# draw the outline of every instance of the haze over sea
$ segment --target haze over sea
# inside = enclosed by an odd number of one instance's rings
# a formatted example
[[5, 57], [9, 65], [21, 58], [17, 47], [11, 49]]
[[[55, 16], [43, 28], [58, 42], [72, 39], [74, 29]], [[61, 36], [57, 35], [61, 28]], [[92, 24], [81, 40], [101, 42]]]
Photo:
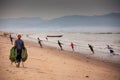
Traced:
[[120, 13], [110, 13], [108, 14], [100, 15], [90, 16], [76, 15], [72, 15], [60, 17], [48, 20], [45, 20], [41, 18], [37, 17], [32, 17], [16, 18], [10, 18], [2, 19], [1, 17], [0, 22], [0, 30], [4, 31], [19, 32], [50, 32], [50, 31], [54, 32], [58, 31], [56, 32], [96, 32], [94, 33], [99, 32], [120, 32]]

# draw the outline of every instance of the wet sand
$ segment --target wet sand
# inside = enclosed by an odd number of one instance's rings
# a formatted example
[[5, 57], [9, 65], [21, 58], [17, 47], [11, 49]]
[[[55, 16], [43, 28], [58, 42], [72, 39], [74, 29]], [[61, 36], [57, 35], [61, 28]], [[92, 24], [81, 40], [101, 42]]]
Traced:
[[11, 45], [10, 41], [8, 38], [0, 36], [0, 80], [120, 80], [120, 64], [116, 64], [108, 62], [101, 61], [86, 57], [82, 55], [78, 55], [77, 53], [73, 53], [68, 51], [61, 51], [58, 49], [47, 47], [40, 48], [39, 45], [33, 45], [29, 42], [25, 42], [25, 45], [28, 51], [28, 54], [29, 56], [27, 60], [24, 64], [25, 67], [23, 68], [21, 64], [20, 67], [21, 68], [16, 68], [16, 66], [14, 62], [11, 66], [11, 63], [9, 59], [9, 55], [10, 49], [13, 45]]

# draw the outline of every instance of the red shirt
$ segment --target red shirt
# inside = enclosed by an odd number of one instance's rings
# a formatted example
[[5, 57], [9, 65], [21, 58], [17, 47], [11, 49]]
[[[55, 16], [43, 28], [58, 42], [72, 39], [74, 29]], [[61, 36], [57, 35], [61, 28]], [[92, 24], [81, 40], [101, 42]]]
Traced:
[[72, 42], [70, 46], [73, 47], [74, 47], [74, 44]]

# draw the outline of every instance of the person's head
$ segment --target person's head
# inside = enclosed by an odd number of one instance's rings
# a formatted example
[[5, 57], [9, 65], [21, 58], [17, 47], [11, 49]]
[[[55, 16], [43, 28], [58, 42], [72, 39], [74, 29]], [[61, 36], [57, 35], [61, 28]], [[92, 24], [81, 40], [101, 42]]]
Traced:
[[19, 38], [17, 39], [21, 39], [21, 35], [19, 33], [17, 37]]

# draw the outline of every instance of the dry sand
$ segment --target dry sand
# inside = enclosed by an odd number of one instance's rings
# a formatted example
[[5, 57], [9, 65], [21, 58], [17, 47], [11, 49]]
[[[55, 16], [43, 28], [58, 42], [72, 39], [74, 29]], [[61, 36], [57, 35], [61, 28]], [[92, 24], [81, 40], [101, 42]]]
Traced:
[[25, 42], [25, 45], [28, 51], [29, 57], [25, 63], [24, 63], [25, 65], [24, 69], [21, 64], [20, 68], [16, 68], [15, 64], [13, 62], [12, 66], [11, 63], [9, 59], [9, 55], [10, 49], [12, 46], [9, 39], [5, 37], [0, 37], [0, 80], [120, 80], [120, 64], [116, 64], [105, 62], [99, 61], [94, 59], [88, 58], [82, 55], [78, 55], [77, 53], [73, 53], [66, 51], [60, 51], [60, 50], [48, 47], [41, 48], [37, 45], [33, 45], [30, 43], [29, 42]]

